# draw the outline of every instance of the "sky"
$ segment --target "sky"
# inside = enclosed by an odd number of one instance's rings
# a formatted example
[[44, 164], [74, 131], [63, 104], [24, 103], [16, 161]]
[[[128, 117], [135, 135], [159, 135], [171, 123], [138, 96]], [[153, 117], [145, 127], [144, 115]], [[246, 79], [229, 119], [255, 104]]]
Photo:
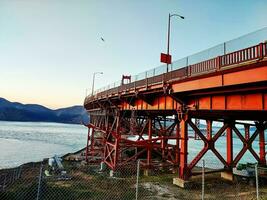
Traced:
[[[96, 76], [95, 89], [121, 79], [122, 74], [133, 75], [160, 65], [160, 53], [166, 51], [168, 13], [175, 13], [185, 16], [184, 20], [172, 18], [171, 27], [171, 37], [170, 52], [174, 60], [184, 57], [267, 26], [267, 0], [145, 0], [27, 0], [0, 0], [0, 96], [12, 101], [41, 104], [53, 109], [75, 105], [82, 105], [87, 90], [91, 89], [93, 72], [101, 71], [105, 74]], [[100, 40], [102, 36], [105, 41]]]

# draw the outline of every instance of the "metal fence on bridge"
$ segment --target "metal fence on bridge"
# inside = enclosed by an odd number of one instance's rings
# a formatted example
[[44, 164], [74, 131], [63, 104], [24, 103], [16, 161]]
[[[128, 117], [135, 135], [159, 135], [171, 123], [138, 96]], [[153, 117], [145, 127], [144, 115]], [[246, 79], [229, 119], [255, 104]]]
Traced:
[[[166, 64], [160, 66], [138, 74], [133, 76], [132, 77], [132, 83], [121, 85], [121, 81], [118, 81], [101, 88], [94, 91], [94, 95], [100, 96], [115, 93], [143, 85], [147, 84], [151, 84], [159, 82], [163, 80], [167, 81], [172, 78], [182, 78], [186, 76], [190, 76], [195, 74], [204, 73], [217, 70], [222, 67], [236, 64], [256, 59], [267, 56], [267, 27], [262, 29], [232, 40], [223, 43], [216, 46], [192, 55], [178, 60], [169, 65], [168, 69]], [[169, 75], [162, 76], [168, 72]]]

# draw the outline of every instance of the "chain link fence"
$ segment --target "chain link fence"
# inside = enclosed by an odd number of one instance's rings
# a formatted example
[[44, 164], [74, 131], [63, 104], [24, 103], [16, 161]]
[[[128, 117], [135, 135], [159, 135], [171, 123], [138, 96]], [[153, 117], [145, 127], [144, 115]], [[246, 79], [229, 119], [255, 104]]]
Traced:
[[27, 163], [29, 164], [22, 165], [19, 167], [11, 169], [1, 170], [0, 175], [0, 198], [1, 200], [18, 199], [36, 199], [37, 195], [38, 184], [38, 180], [40, 165], [40, 163]]
[[[181, 188], [174, 184], [172, 179], [177, 178], [177, 169], [169, 167], [164, 168], [162, 167], [158, 167], [146, 170], [140, 170], [138, 189], [139, 190], [137, 199], [183, 199], [189, 200], [212, 199], [230, 199], [234, 200], [239, 199], [257, 199], [255, 176], [254, 176], [252, 181], [244, 177], [238, 176], [230, 176], [226, 180], [224, 173], [226, 173], [224, 169], [220, 169], [211, 162], [202, 160], [198, 166], [194, 168], [192, 172], [193, 176], [185, 183], [185, 188]], [[262, 194], [263, 198], [267, 198], [267, 195]], [[267, 192], [267, 186], [266, 189]]]
[[[206, 160], [202, 162], [202, 166], [203, 171], [202, 176], [204, 181], [203, 188], [202, 199], [234, 199], [232, 200], [241, 199], [257, 199], [256, 193], [256, 189], [255, 174], [249, 177], [241, 173], [245, 172], [234, 167], [233, 172], [226, 171], [228, 170], [218, 168], [216, 164], [209, 161], [210, 160]], [[238, 171], [240, 173], [235, 173]]]
[[197, 199], [201, 199], [201, 181], [196, 181], [186, 185], [185, 188], [181, 188], [173, 184], [174, 179], [177, 178], [178, 168], [173, 167], [169, 166], [155, 166], [152, 168], [140, 170], [139, 181], [137, 187], [139, 192], [136, 199], [144, 200], [147, 199], [156, 199], [160, 200], [175, 199], [186, 199], [190, 200]]
[[261, 200], [267, 199], [267, 186], [266, 188], [267, 184], [267, 168], [265, 167], [256, 166], [256, 182], [257, 194], [257, 198], [259, 199], [263, 199]]
[[128, 200], [158, 199], [162, 200], [173, 199], [245, 199], [267, 199], [267, 187], [266, 182], [267, 168], [259, 167], [256, 165], [251, 166], [255, 171], [255, 175], [250, 177], [238, 176], [232, 176], [232, 180], [227, 180], [221, 177], [225, 171], [212, 167], [212, 163], [203, 160], [192, 171], [193, 175], [185, 185], [185, 189], [173, 184], [173, 180], [178, 177], [178, 168], [170, 165], [155, 165], [151, 168], [144, 168], [141, 161], [120, 167], [113, 171], [103, 164], [88, 165], [82, 162], [72, 161], [63, 161], [64, 170], [53, 169], [48, 165], [48, 161], [46, 160], [40, 163], [29, 163], [16, 168], [4, 170], [0, 170], [0, 199], [29, 200], [33, 199], [42, 200], [58, 200], [65, 199], [69, 200], [78, 199], [108, 200], [112, 199], [119, 200]]

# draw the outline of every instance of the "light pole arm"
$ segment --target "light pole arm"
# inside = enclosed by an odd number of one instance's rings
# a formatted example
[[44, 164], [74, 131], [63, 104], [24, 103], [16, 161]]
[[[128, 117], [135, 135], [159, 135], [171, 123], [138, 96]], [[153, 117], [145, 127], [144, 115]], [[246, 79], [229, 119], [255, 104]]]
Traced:
[[180, 19], [185, 19], [185, 17], [177, 14], [173, 14], [169, 16], [171, 17], [176, 16], [182, 18]]
[[[170, 29], [171, 23], [170, 25], [171, 21], [171, 17], [172, 17], [176, 16], [182, 18], [180, 19], [185, 19], [185, 17], [177, 14], [170, 14], [169, 12], [168, 23], [168, 30], [167, 45], [167, 54], [169, 57], [170, 45]], [[167, 67], [166, 72], [168, 72], [168, 65], [169, 65], [167, 62]]]
[[170, 29], [171, 23], [170, 25], [171, 21], [171, 17], [175, 17], [174, 16], [178, 17], [182, 19], [185, 19], [185, 17], [177, 14], [170, 14], [169, 12], [168, 23], [168, 31], [167, 46], [167, 55], [169, 55], [170, 45]]

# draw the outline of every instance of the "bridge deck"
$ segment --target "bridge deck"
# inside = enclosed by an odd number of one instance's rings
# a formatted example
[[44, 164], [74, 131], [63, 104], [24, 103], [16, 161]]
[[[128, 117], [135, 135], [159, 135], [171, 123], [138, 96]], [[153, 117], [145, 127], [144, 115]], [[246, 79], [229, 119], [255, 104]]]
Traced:
[[267, 54], [267, 43], [261, 43], [261, 44], [234, 52], [206, 61], [156, 76], [116, 87], [99, 93], [93, 96], [88, 96], [85, 100], [85, 109], [90, 110], [101, 109], [101, 106], [110, 105], [107, 101], [111, 101], [118, 106], [122, 110], [150, 110], [154, 111], [159, 110], [177, 110], [183, 104], [198, 110], [241, 111], [266, 111], [267, 109]]
[[[264, 132], [267, 128], [267, 44], [266, 42], [205, 61], [155, 76], [150, 77], [99, 92], [91, 96], [86, 97], [84, 105], [90, 115], [90, 121], [86, 152], [86, 158], [88, 162], [90, 157], [99, 157], [114, 171], [117, 167], [136, 160], [145, 156], [144, 165], [149, 167], [153, 166], [153, 159], [161, 159], [160, 162], [170, 164], [179, 168], [179, 178], [186, 180], [192, 175], [192, 169], [210, 149], [227, 170], [232, 170], [248, 150], [261, 165], [266, 165], [265, 136]], [[189, 146], [188, 148], [188, 139], [200, 139], [203, 143], [202, 149], [188, 163]], [[226, 155], [224, 156], [215, 148], [216, 141], [225, 134], [226, 146]], [[244, 147], [234, 155], [233, 148], [233, 133], [237, 135]], [[239, 120], [254, 120], [254, 124], [241, 123], [244, 128], [242, 134], [236, 126]], [[252, 144], [258, 136], [259, 140], [259, 154], [254, 150]], [[204, 130], [200, 130], [199, 119], [204, 119], [206, 123]], [[213, 121], [223, 122], [220, 128], [213, 129]], [[96, 129], [102, 134], [100, 139], [93, 136]], [[193, 130], [195, 136], [189, 134], [188, 127]], [[136, 137], [135, 141], [128, 139], [127, 136]], [[126, 152], [131, 152], [131, 157]], [[170, 145], [169, 141], [175, 141]], [[251, 126], [255, 127], [252, 132]]]

